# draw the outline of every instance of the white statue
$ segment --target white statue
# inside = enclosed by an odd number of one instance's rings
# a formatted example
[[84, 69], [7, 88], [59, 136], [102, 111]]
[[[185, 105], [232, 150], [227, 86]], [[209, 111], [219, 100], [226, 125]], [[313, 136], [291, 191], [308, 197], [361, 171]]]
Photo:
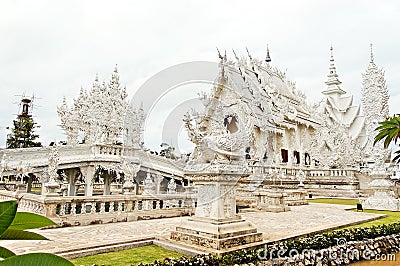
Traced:
[[143, 193], [141, 194], [146, 195], [154, 195], [155, 193], [155, 185], [151, 177], [151, 174], [149, 173], [147, 173], [147, 175], [144, 181], [144, 186]]
[[304, 185], [303, 181], [305, 181], [306, 176], [304, 171], [300, 169], [297, 173], [296, 176], [296, 177], [299, 182], [298, 188], [299, 187], [304, 187]]
[[167, 194], [176, 194], [176, 184], [175, 179], [171, 178], [171, 179], [168, 184], [168, 187]]

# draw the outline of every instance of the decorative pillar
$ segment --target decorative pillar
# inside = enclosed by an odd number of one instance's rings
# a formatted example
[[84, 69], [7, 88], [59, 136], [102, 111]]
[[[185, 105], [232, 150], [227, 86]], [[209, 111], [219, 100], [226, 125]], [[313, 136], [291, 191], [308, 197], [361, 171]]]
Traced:
[[156, 195], [161, 194], [160, 187], [162, 180], [163, 182], [164, 177], [159, 173], [157, 173], [155, 177], [155, 193], [158, 194]]
[[45, 196], [46, 192], [45, 184], [47, 181], [48, 180], [47, 175], [42, 172], [40, 173], [35, 173], [35, 175], [38, 179], [41, 184], [41, 196]]
[[32, 186], [32, 181], [33, 179], [32, 174], [28, 174], [27, 177], [26, 192], [29, 193], [31, 192]]
[[103, 195], [108, 195], [112, 194], [110, 192], [110, 188], [112, 177], [113, 176], [108, 173], [106, 173], [105, 175], [104, 173], [103, 181], [104, 179], [104, 184]]
[[230, 168], [222, 166], [220, 170], [218, 166], [213, 166], [214, 170], [209, 168], [203, 171], [194, 171], [190, 173], [191, 179], [198, 188], [197, 201], [197, 206], [195, 212], [195, 216], [190, 218], [180, 226], [176, 227], [175, 231], [171, 232], [171, 240], [188, 244], [203, 249], [203, 248], [221, 251], [232, 248], [236, 248], [241, 245], [257, 243], [261, 243], [262, 238], [262, 234], [258, 232], [256, 228], [246, 221], [236, 213], [235, 186], [242, 175], [243, 171], [242, 166]]
[[135, 183], [134, 181], [134, 195], [138, 195], [139, 193], [139, 186], [138, 182], [134, 179]]
[[67, 195], [70, 196], [74, 196], [76, 195], [75, 178], [77, 173], [77, 169], [73, 168], [69, 169], [64, 170], [64, 174], [66, 175], [67, 179]]
[[95, 170], [94, 166], [90, 165], [89, 166], [81, 167], [81, 171], [84, 177], [85, 183], [85, 196], [92, 196], [93, 194], [93, 182], [94, 178]]

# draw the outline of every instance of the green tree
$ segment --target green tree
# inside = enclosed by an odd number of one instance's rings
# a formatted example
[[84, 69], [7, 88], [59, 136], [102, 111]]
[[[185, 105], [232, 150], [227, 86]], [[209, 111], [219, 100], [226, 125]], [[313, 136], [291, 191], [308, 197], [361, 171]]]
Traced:
[[19, 115], [16, 120], [13, 121], [13, 129], [12, 127], [11, 132], [7, 137], [7, 148], [11, 149], [12, 148], [19, 148], [38, 147], [42, 146], [40, 142], [34, 141], [40, 136], [34, 133], [35, 129], [39, 127], [36, 122], [29, 116]]
[[[378, 126], [375, 130], [379, 131], [374, 140], [374, 145], [378, 142], [382, 140], [384, 140], [384, 148], [388, 148], [391, 142], [392, 143], [397, 144], [398, 141], [400, 137], [400, 117], [399, 115], [391, 117], [385, 121], [379, 122], [380, 126]], [[400, 150], [398, 150], [394, 153], [397, 155], [393, 158], [393, 161], [399, 163], [400, 161]]]

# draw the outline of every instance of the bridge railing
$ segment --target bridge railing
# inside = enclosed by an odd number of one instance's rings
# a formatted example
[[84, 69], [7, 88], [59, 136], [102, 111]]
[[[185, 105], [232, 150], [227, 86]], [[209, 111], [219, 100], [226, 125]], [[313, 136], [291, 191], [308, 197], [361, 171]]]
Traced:
[[142, 217], [142, 219], [148, 218], [169, 217], [191, 214], [194, 210], [196, 205], [196, 200], [194, 196], [182, 194], [141, 195], [116, 195], [77, 197], [73, 196], [55, 197], [43, 197], [39, 195], [24, 193], [16, 195], [15, 193], [8, 191], [0, 191], [0, 200], [2, 201], [20, 198], [19, 207], [20, 210], [36, 213], [52, 219], [58, 222], [67, 220], [72, 221], [81, 221], [85, 220], [87, 225], [93, 221], [104, 219], [109, 222], [110, 218], [126, 217], [133, 214]]

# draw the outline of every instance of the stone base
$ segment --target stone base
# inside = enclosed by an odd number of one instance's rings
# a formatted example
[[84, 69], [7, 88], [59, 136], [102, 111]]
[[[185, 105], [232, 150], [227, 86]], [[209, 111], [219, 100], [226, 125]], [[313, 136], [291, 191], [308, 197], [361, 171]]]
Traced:
[[274, 213], [281, 212], [290, 211], [290, 207], [286, 205], [284, 198], [288, 196], [286, 195], [288, 194], [277, 191], [261, 191], [263, 190], [255, 192], [255, 193], [257, 197], [257, 209], [262, 211], [271, 212], [276, 212]]
[[258, 233], [256, 228], [242, 218], [238, 216], [234, 218], [218, 220], [204, 218], [190, 218], [183, 226], [177, 227], [175, 231], [171, 233], [171, 240], [189, 245], [192, 247], [210, 251], [214, 250], [216, 254], [222, 251], [249, 244], [260, 242], [262, 241], [262, 233]]
[[258, 208], [262, 211], [269, 212], [279, 213], [280, 212], [286, 212], [291, 210], [289, 206], [285, 205], [274, 206], [272, 205], [266, 205], [265, 206], [261, 206]]

